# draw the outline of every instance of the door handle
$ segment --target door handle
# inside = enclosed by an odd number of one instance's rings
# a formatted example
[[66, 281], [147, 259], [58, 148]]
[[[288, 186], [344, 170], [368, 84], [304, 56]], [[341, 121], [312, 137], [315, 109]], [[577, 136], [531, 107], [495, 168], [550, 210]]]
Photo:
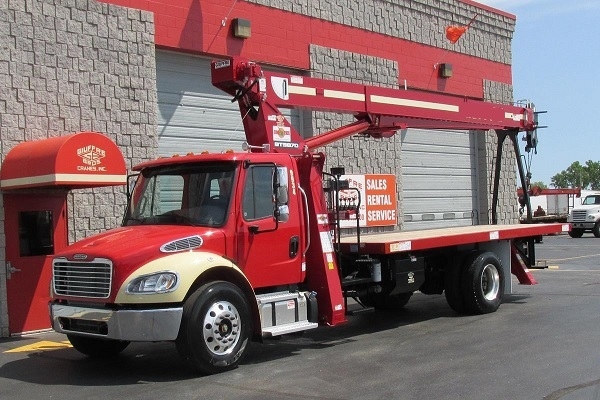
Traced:
[[16, 268], [12, 266], [12, 265], [9, 260], [7, 263], [6, 261], [6, 277], [7, 279], [11, 279], [11, 275], [16, 272], [21, 272], [21, 269]]
[[289, 256], [290, 258], [294, 258], [298, 253], [299, 247], [299, 238], [298, 236], [294, 236], [290, 239], [289, 248]]

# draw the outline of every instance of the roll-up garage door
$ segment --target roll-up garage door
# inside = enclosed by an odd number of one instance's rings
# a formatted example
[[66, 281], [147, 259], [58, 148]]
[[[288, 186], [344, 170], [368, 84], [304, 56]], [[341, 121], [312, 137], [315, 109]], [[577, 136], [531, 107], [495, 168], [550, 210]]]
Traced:
[[404, 230], [410, 230], [449, 227], [466, 226], [476, 223], [476, 203], [478, 205], [475, 137], [467, 131], [431, 131], [412, 129], [402, 133], [402, 178]]
[[[230, 95], [216, 88], [211, 84], [210, 69], [210, 59], [183, 54], [164, 51], [157, 51], [156, 58], [157, 70], [158, 130], [159, 140], [158, 151], [160, 156], [169, 156], [175, 154], [198, 153], [204, 151], [217, 152], [229, 149], [241, 152], [241, 144], [246, 140], [238, 104], [232, 103]], [[301, 131], [299, 111], [281, 110], [295, 128]]]

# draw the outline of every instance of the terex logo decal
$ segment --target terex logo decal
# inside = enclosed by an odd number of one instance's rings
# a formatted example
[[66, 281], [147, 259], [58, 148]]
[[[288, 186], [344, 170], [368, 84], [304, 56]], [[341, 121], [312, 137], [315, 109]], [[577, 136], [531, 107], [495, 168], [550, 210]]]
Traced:
[[102, 164], [102, 160], [106, 156], [106, 152], [102, 149], [93, 145], [90, 145], [77, 149], [77, 154], [81, 159], [84, 165], [76, 167], [78, 171], [106, 171], [106, 167], [100, 166], [98, 165]]

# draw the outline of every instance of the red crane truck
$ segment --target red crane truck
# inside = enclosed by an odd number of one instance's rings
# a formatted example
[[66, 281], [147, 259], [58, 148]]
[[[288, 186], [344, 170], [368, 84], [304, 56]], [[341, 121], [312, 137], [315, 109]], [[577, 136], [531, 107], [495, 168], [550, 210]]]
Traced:
[[[266, 72], [253, 62], [236, 58], [212, 62], [212, 83], [232, 95], [239, 104], [248, 143], [244, 152], [177, 156], [145, 162], [133, 168], [138, 174], [121, 227], [76, 242], [53, 258], [52, 299], [50, 309], [53, 329], [66, 334], [75, 349], [90, 356], [116, 355], [132, 341], [174, 341], [181, 356], [200, 372], [215, 373], [235, 367], [243, 357], [249, 341], [312, 329], [321, 324], [335, 326], [347, 320], [347, 298], [377, 309], [401, 309], [416, 290], [429, 295], [444, 293], [452, 310], [469, 314], [495, 312], [509, 288], [511, 271], [523, 283], [536, 283], [527, 269], [535, 260], [533, 237], [569, 230], [569, 224], [519, 225], [489, 225], [407, 232], [341, 236], [338, 221], [352, 212], [356, 205], [340, 204], [337, 191], [348, 188], [340, 177], [342, 170], [324, 173], [325, 156], [315, 149], [354, 134], [386, 139], [402, 128], [496, 129], [501, 138], [510, 137], [518, 153], [516, 135], [520, 132], [534, 133], [536, 124], [533, 108], [501, 105], [447, 95], [377, 87]], [[306, 140], [284, 119], [278, 107], [299, 107], [353, 113], [357, 122]], [[495, 224], [500, 165], [497, 160], [493, 218]], [[518, 165], [523, 180], [523, 169], [517, 152]]]

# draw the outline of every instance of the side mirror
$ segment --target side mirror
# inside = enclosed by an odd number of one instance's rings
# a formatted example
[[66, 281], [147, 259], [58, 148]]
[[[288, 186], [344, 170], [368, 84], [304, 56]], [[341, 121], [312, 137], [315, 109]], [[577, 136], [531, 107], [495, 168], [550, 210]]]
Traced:
[[278, 205], [278, 210], [277, 221], [280, 222], [284, 223], [288, 221], [289, 219], [289, 207], [286, 205], [280, 205], [279, 207]]
[[287, 204], [289, 199], [288, 198], [288, 189], [287, 185], [283, 185], [285, 186], [279, 186], [276, 190], [276, 199], [278, 204]]

